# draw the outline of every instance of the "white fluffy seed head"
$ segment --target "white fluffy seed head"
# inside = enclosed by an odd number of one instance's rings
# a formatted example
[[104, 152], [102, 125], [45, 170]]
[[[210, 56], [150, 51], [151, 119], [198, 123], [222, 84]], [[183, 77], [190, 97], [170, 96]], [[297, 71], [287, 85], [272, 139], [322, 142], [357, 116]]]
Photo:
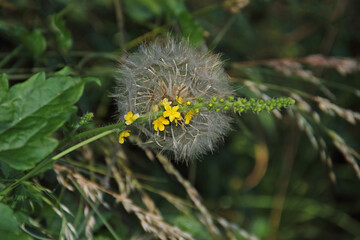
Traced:
[[[223, 98], [232, 94], [227, 75], [224, 71], [223, 66], [219, 56], [203, 50], [193, 48], [187, 42], [175, 40], [171, 38], [165, 38], [140, 46], [138, 50], [125, 58], [119, 69], [120, 76], [117, 80], [117, 86], [114, 96], [117, 103], [119, 114], [119, 120], [123, 122], [123, 116], [129, 111], [143, 115], [152, 111], [154, 105], [159, 105], [160, 101], [165, 98], [176, 104], [176, 97], [181, 97], [185, 102], [189, 101], [194, 102], [200, 97], [207, 101], [214, 97]], [[167, 126], [165, 131], [157, 133], [154, 129], [150, 119], [146, 125], [133, 124], [134, 129], [145, 138], [147, 146], [169, 153], [173, 153], [176, 160], [190, 160], [214, 149], [229, 129], [231, 118], [225, 113], [205, 110], [201, 110], [191, 119], [190, 124], [175, 124], [174, 122]]]

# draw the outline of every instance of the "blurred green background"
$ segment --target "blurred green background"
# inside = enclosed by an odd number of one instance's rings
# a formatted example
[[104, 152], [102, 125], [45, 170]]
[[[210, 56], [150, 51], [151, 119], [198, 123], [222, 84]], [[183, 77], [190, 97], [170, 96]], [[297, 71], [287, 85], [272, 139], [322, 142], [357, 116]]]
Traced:
[[[222, 217], [261, 239], [360, 239], [360, 196], [359, 171], [355, 166], [359, 161], [360, 137], [358, 124], [360, 104], [359, 62], [360, 48], [360, 2], [356, 0], [291, 0], [287, 1], [263, 0], [192, 1], [172, 0], [53, 0], [20, 0], [0, 2], [0, 72], [7, 74], [11, 85], [24, 81], [36, 72], [43, 71], [49, 76], [66, 66], [71, 68], [74, 75], [99, 77], [102, 86], [88, 85], [79, 103], [78, 117], [90, 111], [94, 113], [94, 122], [86, 127], [103, 126], [118, 121], [114, 103], [110, 96], [115, 86], [116, 68], [121, 63], [120, 59], [135, 50], [139, 44], [169, 34], [187, 39], [196, 47], [206, 47], [215, 53], [220, 53], [237, 95], [247, 97], [255, 97], [299, 96], [296, 107], [282, 112], [281, 120], [271, 113], [243, 114], [234, 120], [233, 129], [217, 151], [189, 164], [174, 163], [178, 171], [194, 185], [211, 214]], [[159, 163], [150, 161], [144, 151], [133, 143], [117, 146], [115, 137], [91, 144], [89, 149], [79, 150], [92, 152], [89, 160], [85, 158], [86, 153], [76, 153], [58, 163], [75, 169], [94, 181], [107, 177], [88, 168], [89, 165], [106, 171], [108, 163], [105, 157], [118, 150], [127, 156], [126, 166], [136, 179], [143, 184], [167, 221], [192, 234], [195, 239], [210, 239], [214, 238], [197, 217], [198, 213], [194, 210], [187, 214], [181, 213], [157, 193], [164, 191], [190, 202], [189, 197], [175, 178], [165, 172]], [[115, 210], [99, 208], [121, 239], [156, 239], [156, 236], [145, 234], [135, 216], [106, 198]], [[58, 239], [62, 221], [53, 220], [54, 212], [46, 208], [39, 212], [40, 204], [32, 209], [24, 203], [33, 197], [18, 191], [14, 196], [24, 195], [17, 207], [22, 213], [37, 220], [39, 229], [27, 228], [34, 235], [42, 236], [39, 232], [45, 232]], [[67, 191], [56, 179], [55, 171], [50, 170], [35, 179], [41, 185], [50, 190], [53, 196], [75, 213], [84, 211], [86, 205], [81, 194]], [[95, 239], [113, 239], [97, 216], [96, 225], [92, 228]], [[328, 100], [341, 108], [338, 113], [335, 108], [324, 110], [315, 99], [316, 95]], [[322, 64], [306, 61], [305, 56], [322, 54]], [[87, 218], [82, 214], [67, 219], [75, 225]], [[55, 136], [60, 138], [66, 134], [66, 127]], [[140, 196], [133, 194], [130, 198], [137, 203]], [[84, 231], [80, 231], [80, 239], [88, 238]], [[236, 233], [233, 239], [247, 239]], [[232, 239], [224, 233], [219, 239]], [[273, 59], [286, 59], [283, 61], [268, 62]], [[77, 230], [84, 229], [84, 225], [78, 224]]]

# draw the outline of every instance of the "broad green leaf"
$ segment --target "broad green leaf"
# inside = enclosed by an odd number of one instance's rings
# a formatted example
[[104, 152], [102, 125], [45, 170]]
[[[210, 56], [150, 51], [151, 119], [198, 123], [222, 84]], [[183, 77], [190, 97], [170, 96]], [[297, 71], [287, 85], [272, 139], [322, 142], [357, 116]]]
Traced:
[[57, 46], [60, 50], [65, 51], [71, 48], [73, 43], [70, 31], [66, 28], [65, 22], [60, 16], [56, 14], [57, 15], [52, 15], [50, 18], [50, 27], [53, 32], [54, 32]]
[[26, 234], [21, 232], [19, 233], [9, 232], [11, 231], [0, 230], [0, 234], [1, 240], [32, 240], [33, 238]]
[[60, 76], [55, 76], [45, 80], [45, 73], [38, 73], [33, 76], [23, 83], [17, 84], [12, 87], [6, 92], [0, 103], [0, 161], [4, 161], [11, 167], [20, 170], [30, 169], [38, 162], [54, 151], [58, 144], [58, 141], [48, 136], [62, 126], [68, 119], [70, 115], [77, 110], [73, 105], [79, 99], [82, 94], [84, 85], [86, 81], [78, 77]]
[[2, 203], [0, 203], [0, 230], [14, 232], [19, 232], [19, 227], [18, 229], [19, 224], [11, 208], [6, 205]]
[[11, 208], [8, 206], [2, 203], [0, 203], [0, 239], [3, 240], [30, 240], [31, 238], [26, 234], [20, 231], [20, 227], [19, 229], [20, 224]]

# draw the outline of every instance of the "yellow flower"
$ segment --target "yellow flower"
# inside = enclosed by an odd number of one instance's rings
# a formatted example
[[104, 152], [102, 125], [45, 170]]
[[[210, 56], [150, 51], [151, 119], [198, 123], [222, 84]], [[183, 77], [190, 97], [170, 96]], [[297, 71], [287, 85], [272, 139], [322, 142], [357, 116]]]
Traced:
[[133, 123], [133, 121], [134, 121], [139, 118], [139, 114], [133, 114], [132, 112], [128, 112], [124, 117], [124, 120], [125, 118], [126, 122], [125, 121], [126, 125], [129, 125]]
[[166, 110], [163, 114], [164, 117], [169, 117], [170, 122], [172, 122], [175, 120], [173, 119], [180, 120], [181, 120], [181, 116], [179, 112], [177, 112], [179, 108], [179, 106], [171, 107], [170, 105], [166, 105], [168, 106], [165, 106], [165, 110]]
[[172, 102], [169, 102], [167, 98], [164, 98], [164, 99], [160, 101], [160, 105], [161, 105], [165, 106], [163, 107], [170, 106]]
[[189, 106], [192, 104], [190, 103], [192, 102], [188, 101], [185, 103]]
[[183, 99], [180, 97], [176, 96], [176, 101], [180, 104], [182, 104]]
[[124, 130], [126, 131], [121, 132], [119, 136], [119, 143], [122, 144], [124, 143], [124, 139], [125, 137], [129, 137], [130, 135], [130, 130]]
[[195, 113], [193, 110], [190, 110], [185, 116], [185, 124], [189, 124], [190, 121], [193, 117]]
[[164, 131], [165, 128], [164, 125], [168, 125], [169, 124], [169, 120], [166, 119], [162, 116], [161, 115], [158, 119], [154, 120], [152, 124], [154, 125], [154, 130], [156, 131], [161, 130], [159, 131]]

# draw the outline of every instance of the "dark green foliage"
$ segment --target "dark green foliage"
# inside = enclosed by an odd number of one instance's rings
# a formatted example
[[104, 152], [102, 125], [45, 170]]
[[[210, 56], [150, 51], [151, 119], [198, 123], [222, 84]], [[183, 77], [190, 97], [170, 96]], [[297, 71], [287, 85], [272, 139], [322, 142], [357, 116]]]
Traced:
[[[78, 77], [56, 76], [46, 79], [44, 73], [38, 73], [21, 84], [17, 84], [9, 89], [4, 91], [2, 97], [0, 104], [0, 161], [4, 161], [10, 166], [19, 170], [24, 170], [32, 168], [37, 163], [54, 151], [58, 143], [57, 140], [47, 137], [52, 133], [62, 126], [69, 118], [70, 114], [77, 110], [73, 105], [78, 100], [82, 94], [85, 81]], [[3, 86], [7, 85], [6, 75], [2, 75], [1, 81]]]
[[[186, 0], [95, 0], [16, 1], [4, 0], [0, 5], [0, 239], [107, 239], [231, 239], [276, 239], [360, 239], [360, 169], [359, 99], [360, 95], [359, 67], [360, 39], [359, 2], [354, 0], [311, 1], [307, 0], [278, 1], [260, 0], [224, 0], [218, 1]], [[170, 35], [175, 39], [185, 39], [195, 46], [221, 54], [226, 73], [230, 76], [233, 96], [192, 99], [190, 105], [182, 106], [185, 112], [198, 109], [230, 114], [233, 118], [231, 131], [211, 154], [186, 164], [177, 162], [143, 146], [141, 138], [118, 116], [113, 98], [118, 67], [142, 42], [153, 42], [157, 37], [166, 38]], [[125, 129], [133, 131], [122, 146], [118, 144], [119, 133]], [[140, 116], [139, 125], [149, 121], [147, 117]], [[101, 87], [85, 82], [101, 82]], [[159, 132], [158, 139], [166, 136]]]

